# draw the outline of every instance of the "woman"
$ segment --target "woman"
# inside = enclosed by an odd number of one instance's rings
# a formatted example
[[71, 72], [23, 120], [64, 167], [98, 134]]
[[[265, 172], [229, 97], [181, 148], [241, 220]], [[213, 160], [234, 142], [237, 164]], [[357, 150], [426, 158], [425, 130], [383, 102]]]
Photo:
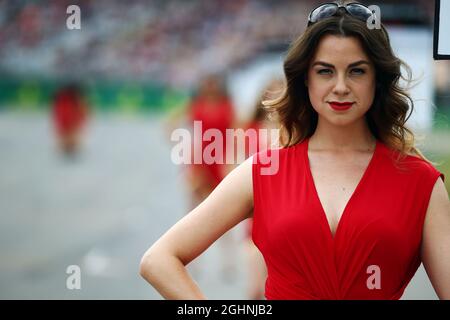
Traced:
[[401, 61], [393, 54], [385, 28], [369, 29], [366, 21], [373, 15], [369, 9], [358, 4], [340, 5], [326, 4], [312, 11], [305, 32], [291, 45], [284, 64], [287, 86], [279, 98], [265, 104], [276, 112], [281, 125], [281, 149], [270, 151], [279, 153], [277, 173], [270, 175], [262, 175], [261, 152], [250, 158], [230, 173], [218, 186], [209, 197], [168, 231], [147, 251], [141, 262], [141, 275], [167, 299], [205, 299], [203, 293], [184, 268], [225, 232], [244, 219], [254, 217], [253, 240], [264, 256], [268, 272], [265, 291], [266, 299], [399, 299], [422, 261], [439, 299], [450, 299], [450, 206], [442, 175], [421, 154], [414, 146], [414, 135], [404, 126], [413, 104], [406, 92], [399, 87]]

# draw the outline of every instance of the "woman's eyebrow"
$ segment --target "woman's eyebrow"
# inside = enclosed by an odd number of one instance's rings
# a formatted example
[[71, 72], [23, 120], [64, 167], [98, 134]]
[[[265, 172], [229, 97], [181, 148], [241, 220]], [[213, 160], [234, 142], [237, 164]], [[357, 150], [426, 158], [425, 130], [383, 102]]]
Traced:
[[368, 61], [364, 60], [361, 60], [357, 61], [353, 63], [349, 64], [348, 68], [354, 67], [359, 65], [364, 64], [370, 65], [370, 63]]
[[[360, 60], [355, 62], [354, 62], [348, 65], [348, 68], [350, 68], [363, 64], [371, 65], [370, 64], [368, 61], [364, 60]], [[328, 63], [321, 61], [317, 61], [313, 63], [312, 66], [313, 67], [316, 65], [321, 65], [325, 67], [334, 68], [335, 68], [335, 66], [329, 63]]]

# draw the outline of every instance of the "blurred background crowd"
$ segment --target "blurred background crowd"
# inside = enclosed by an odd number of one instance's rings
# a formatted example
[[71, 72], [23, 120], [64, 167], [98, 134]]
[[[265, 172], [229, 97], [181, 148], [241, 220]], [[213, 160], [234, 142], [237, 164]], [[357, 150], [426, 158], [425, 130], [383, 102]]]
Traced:
[[90, 76], [136, 80], [155, 79], [169, 85], [189, 87], [205, 73], [233, 68], [253, 57], [255, 52], [286, 46], [290, 37], [305, 20], [298, 9], [301, 4], [297, 1], [285, 1], [281, 7], [277, 1], [142, 1], [115, 2], [112, 6], [110, 1], [81, 1], [82, 15], [82, 32], [68, 33], [65, 29], [65, 9], [72, 1], [29, 2], [25, 1], [2, 2], [2, 45], [8, 54], [2, 56], [2, 69], [14, 74], [80, 77]]
[[[199, 97], [206, 91], [207, 101], [219, 101], [228, 108], [225, 116], [212, 121], [230, 120], [224, 125], [243, 128], [271, 126], [261, 121], [260, 103], [269, 88], [282, 77], [282, 60], [290, 42], [305, 29], [308, 12], [322, 2], [310, 0], [187, 0], [85, 0], [77, 1], [55, 0], [0, 0], [0, 164], [0, 298], [158, 299], [159, 295], [138, 276], [139, 257], [162, 233], [212, 190], [221, 177], [199, 186], [200, 176], [189, 176], [186, 183], [185, 170], [171, 163], [170, 130], [186, 125], [200, 115], [191, 113], [189, 107], [203, 103]], [[419, 146], [429, 158], [439, 163], [438, 168], [450, 178], [450, 61], [432, 61], [434, 2], [425, 0], [411, 1], [361, 1], [368, 5], [378, 5], [381, 10], [381, 19], [391, 32], [393, 46], [422, 82], [415, 91], [416, 116], [412, 126], [426, 138]], [[242, 224], [224, 238], [223, 244], [213, 245], [193, 266], [192, 273], [210, 298], [236, 299], [259, 298], [260, 280], [252, 278], [257, 267], [246, 258], [257, 255], [248, 244], [248, 225]], [[437, 298], [421, 268], [403, 298]], [[80, 265], [82, 273], [82, 290], [69, 290], [66, 286], [68, 265]], [[68, 5], [79, 5], [81, 12], [81, 29], [69, 30], [66, 25]], [[216, 76], [216, 88], [205, 88], [203, 82]]]
[[[13, 75], [81, 78], [96, 77], [145, 81], [158, 78], [158, 82], [179, 87], [191, 87], [205, 72], [230, 70], [244, 64], [261, 52], [284, 50], [292, 39], [304, 29], [308, 11], [304, 8], [312, 8], [318, 1], [264, 0], [206, 1], [202, 0], [181, 1], [177, 0], [157, 1], [134, 0], [125, 2], [101, 0], [95, 1], [76, 1], [82, 10], [82, 32], [69, 32], [65, 27], [66, 9], [73, 1], [19, 1], [0, 1], [0, 26], [1, 56], [0, 65], [2, 72]], [[433, 24], [433, 1], [382, 1], [382, 19], [384, 23], [421, 26]]]

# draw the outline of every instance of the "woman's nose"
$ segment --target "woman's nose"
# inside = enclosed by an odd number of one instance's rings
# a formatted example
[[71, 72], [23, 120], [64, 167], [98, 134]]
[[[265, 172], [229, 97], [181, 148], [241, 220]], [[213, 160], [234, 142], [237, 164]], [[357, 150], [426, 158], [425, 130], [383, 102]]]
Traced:
[[336, 78], [336, 82], [334, 86], [333, 91], [336, 94], [343, 95], [348, 94], [350, 90], [347, 84], [346, 79], [344, 75], [338, 75]]

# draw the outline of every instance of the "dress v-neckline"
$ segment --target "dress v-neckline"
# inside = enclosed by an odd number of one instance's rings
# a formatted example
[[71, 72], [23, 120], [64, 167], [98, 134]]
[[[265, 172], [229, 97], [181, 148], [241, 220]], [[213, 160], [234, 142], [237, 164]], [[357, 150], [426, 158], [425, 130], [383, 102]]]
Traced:
[[325, 211], [320, 199], [311, 170], [308, 153], [309, 143], [309, 137], [305, 139], [304, 154], [305, 165], [307, 173], [314, 195], [314, 200], [318, 202], [318, 206], [320, 207], [321, 215], [324, 221], [327, 230], [331, 240], [335, 241], [339, 233], [339, 230], [342, 228], [343, 220], [346, 216], [347, 211], [349, 206], [354, 199], [356, 195], [359, 191], [367, 178], [368, 173], [374, 165], [374, 161], [378, 153], [379, 146], [379, 142], [376, 138], [376, 142], [374, 150], [370, 160], [365, 170], [356, 187], [347, 202], [341, 214], [337, 225], [334, 234], [334, 236]]

